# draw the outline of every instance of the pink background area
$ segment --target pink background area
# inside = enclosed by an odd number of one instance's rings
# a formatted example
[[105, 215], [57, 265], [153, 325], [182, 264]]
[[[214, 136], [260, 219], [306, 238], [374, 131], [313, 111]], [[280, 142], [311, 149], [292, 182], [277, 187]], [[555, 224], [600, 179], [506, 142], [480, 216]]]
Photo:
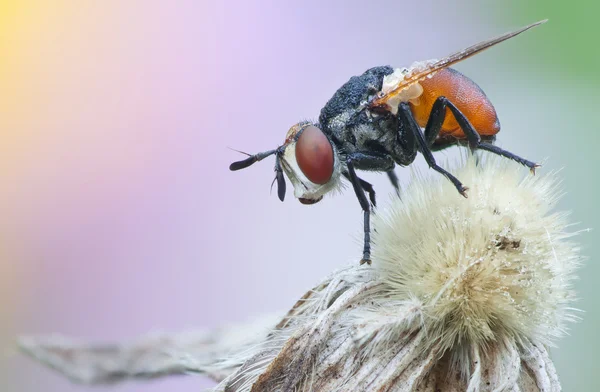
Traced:
[[[232, 174], [227, 165], [243, 156], [226, 147], [255, 152], [277, 147], [292, 124], [304, 118], [316, 119], [323, 104], [344, 81], [374, 65], [407, 66], [413, 61], [442, 56], [525, 23], [497, 22], [495, 12], [471, 2], [334, 1], [330, 2], [58, 1], [7, 5], [2, 41], [0, 116], [1, 158], [0, 287], [3, 325], [0, 334], [7, 356], [0, 364], [11, 391], [84, 391], [38, 365], [10, 352], [13, 335], [58, 333], [98, 340], [126, 339], [153, 330], [175, 331], [246, 320], [260, 313], [284, 310], [320, 277], [360, 256], [361, 211], [351, 191], [308, 208], [294, 200], [290, 188], [285, 204], [268, 191], [273, 175], [271, 160]], [[534, 61], [535, 52], [515, 60], [506, 57], [524, 42], [534, 42], [544, 30], [537, 30], [468, 61], [461, 70], [469, 71], [495, 102], [503, 124], [502, 145], [534, 159], [544, 158], [554, 150], [533, 144], [543, 133], [520, 133], [530, 118], [543, 117], [547, 111], [535, 102], [525, 116], [518, 104], [531, 101], [526, 84], [541, 80], [521, 68]], [[198, 391], [213, 384], [199, 376], [141, 384], [126, 384], [115, 391]], [[385, 176], [368, 175], [384, 202], [392, 190]], [[402, 168], [398, 173], [404, 182], [411, 171]], [[415, 166], [425, 167], [421, 156]]]

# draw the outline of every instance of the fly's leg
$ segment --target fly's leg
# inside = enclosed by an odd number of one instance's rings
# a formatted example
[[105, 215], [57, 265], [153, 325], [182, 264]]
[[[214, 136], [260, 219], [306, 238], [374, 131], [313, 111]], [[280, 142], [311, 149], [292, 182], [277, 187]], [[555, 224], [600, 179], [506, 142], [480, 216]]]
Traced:
[[[376, 207], [376, 194], [372, 184], [364, 180], [359, 177], [357, 177], [358, 180], [363, 190], [367, 192], [368, 194], [372, 209]], [[344, 172], [343, 174], [350, 182], [351, 180], [349, 174]]]
[[348, 177], [353, 186], [356, 195], [363, 211], [364, 219], [364, 239], [363, 256], [360, 262], [361, 265], [366, 263], [370, 265], [371, 264], [370, 255], [370, 210], [369, 203], [355, 171], [351, 158], [347, 158]]
[[[392, 179], [392, 184], [397, 188], [397, 178], [393, 172], [393, 169], [395, 165], [393, 158], [387, 155], [372, 153], [356, 152], [348, 156], [352, 161], [355, 170], [387, 171], [389, 177], [391, 172], [395, 179], [396, 185]], [[369, 198], [373, 207], [376, 207], [375, 191], [370, 183], [358, 177], [357, 178], [362, 188], [369, 194]], [[352, 183], [349, 173], [343, 173], [346, 178]]]
[[[371, 264], [370, 251], [370, 207], [363, 186], [361, 185], [361, 181], [356, 174], [353, 159], [353, 155], [351, 154], [346, 158], [347, 170], [346, 176], [350, 181], [363, 211], [364, 221], [364, 239], [363, 256], [360, 262], [361, 265], [366, 263], [370, 265]], [[360, 159], [358, 155], [356, 158]]]
[[539, 165], [494, 145], [492, 143], [482, 142], [481, 137], [461, 111], [450, 101], [444, 96], [437, 98], [433, 105], [425, 130], [425, 138], [428, 146], [432, 145], [438, 136], [445, 118], [447, 108], [451, 111], [459, 125], [465, 134], [467, 138], [471, 150], [480, 149], [488, 151], [505, 157], [513, 160], [529, 168], [533, 174]]
[[398, 178], [394, 170], [390, 170], [386, 172], [386, 173], [395, 190], [398, 197], [400, 198], [401, 196], [399, 182]]
[[412, 113], [408, 104], [403, 102], [399, 104], [398, 113], [398, 119], [408, 130], [414, 134], [418, 146], [430, 168], [442, 174], [451, 181], [462, 196], [467, 197], [466, 192], [468, 188], [464, 187], [462, 183], [455, 177], [447, 171], [439, 166], [438, 166], [426, 140]]
[[364, 240], [363, 257], [360, 264], [371, 264], [370, 253], [370, 219], [371, 209], [365, 191], [369, 194], [369, 198], [373, 207], [376, 206], [375, 192], [371, 184], [356, 175], [356, 170], [366, 170], [384, 172], [392, 172], [395, 166], [395, 161], [390, 155], [367, 152], [356, 152], [347, 155], [346, 160], [347, 170], [342, 173], [351, 183], [363, 211], [364, 217]]
[[541, 165], [536, 163], [520, 157], [506, 150], [500, 148], [490, 143], [485, 143], [481, 142], [477, 147], [477, 148], [491, 152], [495, 154], [500, 155], [513, 160], [529, 168], [532, 174], [535, 174], [535, 169]]
[[395, 166], [394, 159], [390, 155], [370, 152], [366, 153], [362, 152], [355, 152], [347, 156], [352, 160], [354, 168], [357, 170], [372, 171], [383, 172], [383, 171], [387, 172], [393, 170]]
[[350, 181], [363, 211], [364, 219], [364, 238], [363, 257], [360, 264], [371, 264], [370, 251], [370, 216], [371, 212], [368, 199], [364, 192], [368, 192], [374, 207], [375, 205], [375, 193], [371, 185], [367, 182], [359, 178], [356, 174], [356, 169], [379, 171], [388, 171], [393, 170], [395, 163], [391, 156], [368, 153], [357, 152], [348, 155], [346, 159], [347, 171], [342, 174]]

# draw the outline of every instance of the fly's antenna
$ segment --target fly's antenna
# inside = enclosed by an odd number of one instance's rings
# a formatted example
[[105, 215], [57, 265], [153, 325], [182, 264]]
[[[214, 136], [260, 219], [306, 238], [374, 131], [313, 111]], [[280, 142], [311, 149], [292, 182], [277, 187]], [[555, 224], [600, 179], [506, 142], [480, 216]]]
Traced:
[[232, 172], [246, 168], [259, 161], [263, 160], [263, 159], [272, 155], [276, 155], [275, 168], [274, 168], [276, 175], [271, 185], [271, 190], [274, 183], [277, 182], [278, 190], [278, 198], [282, 201], [284, 201], [286, 190], [286, 184], [281, 164], [281, 155], [285, 149], [286, 144], [275, 149], [258, 153], [253, 155], [248, 153], [230, 148], [232, 150], [248, 156], [246, 159], [234, 162], [228, 167]]
[[259, 161], [271, 155], [278, 153], [278, 151], [281, 149], [279, 148], [275, 149], [259, 153], [253, 155], [240, 151], [232, 149], [233, 150], [241, 153], [248, 156], [248, 158], [240, 161], [233, 162], [229, 167], [230, 171], [235, 171], [240, 170], [246, 168]]

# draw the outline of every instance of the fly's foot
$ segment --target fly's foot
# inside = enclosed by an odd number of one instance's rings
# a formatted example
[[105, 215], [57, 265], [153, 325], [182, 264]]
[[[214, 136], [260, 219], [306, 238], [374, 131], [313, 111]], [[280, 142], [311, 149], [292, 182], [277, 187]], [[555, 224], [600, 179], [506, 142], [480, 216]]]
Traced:
[[364, 258], [360, 261], [360, 265], [362, 265], [366, 264], [371, 265], [372, 263], [370, 259], [370, 257], [368, 258]]
[[532, 175], [535, 175], [536, 173], [536, 169], [542, 166], [541, 164], [533, 163], [532, 165], [528, 165], [529, 168]]

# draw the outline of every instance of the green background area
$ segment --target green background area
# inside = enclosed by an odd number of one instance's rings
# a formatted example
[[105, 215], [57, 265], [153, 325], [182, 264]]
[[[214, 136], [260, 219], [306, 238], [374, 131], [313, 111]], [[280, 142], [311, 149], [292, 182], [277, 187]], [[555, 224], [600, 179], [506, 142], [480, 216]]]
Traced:
[[540, 72], [552, 70], [563, 74], [565, 78], [571, 78], [585, 84], [598, 84], [600, 80], [598, 76], [598, 70], [600, 66], [600, 54], [598, 48], [600, 3], [588, 0], [568, 1], [553, 1], [535, 0], [531, 1], [509, 1], [490, 3], [491, 9], [498, 13], [500, 24], [524, 25], [533, 21], [547, 18], [550, 22], [543, 27], [544, 31], [534, 40], [522, 42], [520, 46], [522, 53], [534, 51], [538, 57]]
[[[525, 72], [534, 83], [528, 83], [532, 88], [530, 99], [539, 99], [546, 108], [535, 113], [546, 113], [540, 121], [547, 136], [533, 142], [539, 146], [535, 149], [549, 157], [548, 166], [552, 169], [563, 168], [562, 173], [566, 194], [560, 205], [560, 209], [572, 210], [572, 221], [579, 222], [572, 230], [589, 228], [596, 229], [582, 234], [576, 239], [582, 244], [583, 252], [588, 258], [580, 274], [581, 279], [576, 284], [576, 289], [581, 300], [575, 305], [584, 311], [581, 315], [583, 321], [571, 327], [570, 336], [558, 341], [558, 348], [553, 349], [553, 356], [565, 391], [600, 391], [600, 384], [598, 380], [600, 341], [597, 335], [600, 328], [600, 297], [598, 293], [598, 280], [600, 276], [600, 266], [597, 261], [600, 255], [597, 230], [600, 217], [597, 206], [600, 187], [598, 136], [599, 125], [597, 104], [598, 98], [600, 55], [598, 48], [600, 3], [592, 1], [533, 1], [498, 2], [490, 6], [498, 15], [499, 25], [517, 26], [548, 17], [549, 21], [534, 33], [515, 41], [510, 53], [511, 59], [526, 67]], [[527, 113], [527, 107], [522, 107], [523, 112]]]

